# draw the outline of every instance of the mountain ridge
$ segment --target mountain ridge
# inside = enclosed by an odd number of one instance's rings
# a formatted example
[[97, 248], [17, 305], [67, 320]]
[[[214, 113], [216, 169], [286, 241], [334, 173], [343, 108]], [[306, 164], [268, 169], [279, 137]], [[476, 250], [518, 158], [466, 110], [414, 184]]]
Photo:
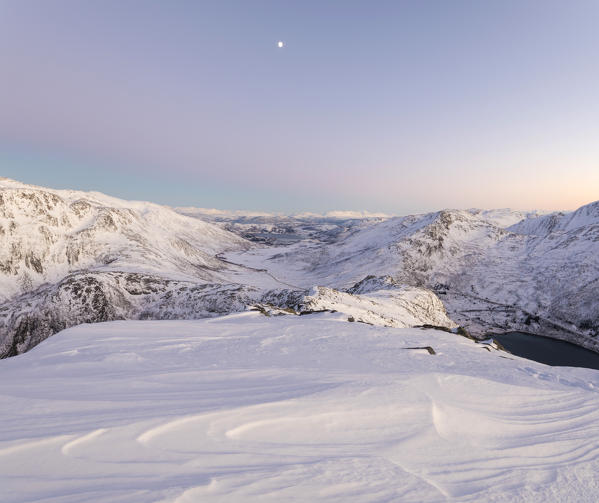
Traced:
[[[245, 239], [242, 232], [234, 233], [222, 226], [177, 213], [171, 208], [141, 201], [128, 202], [96, 192], [47, 189], [3, 178], [0, 186], [0, 357], [14, 356], [30, 349], [55, 333], [76, 324], [125, 319], [193, 319], [222, 315], [268, 304], [275, 305], [297, 314], [322, 309], [324, 305], [347, 311], [349, 317], [395, 326], [436, 323], [453, 327], [435, 293], [423, 290], [417, 295], [399, 291], [389, 294], [395, 300], [390, 303], [380, 298], [359, 298], [335, 289], [326, 289], [317, 299], [310, 296], [308, 290], [277, 278], [264, 266], [254, 268], [227, 260], [222, 255], [232, 251], [245, 251], [258, 245]], [[346, 221], [335, 218], [336, 226], [325, 220], [316, 225], [309, 218], [287, 220], [285, 226], [302, 224], [302, 238], [313, 237], [324, 242], [333, 241], [346, 232]], [[282, 223], [268, 230], [287, 232]], [[352, 218], [350, 227], [364, 224]]]
[[79, 323], [125, 319], [192, 319], [215, 316], [257, 307], [264, 312], [297, 313], [326, 309], [342, 312], [350, 319], [387, 326], [439, 325], [448, 328], [463, 326], [478, 338], [494, 332], [517, 330], [563, 338], [599, 352], [599, 301], [595, 296], [599, 282], [599, 201], [570, 212], [517, 211], [508, 209], [486, 210], [444, 210], [418, 215], [356, 218], [345, 213], [326, 217], [241, 214], [237, 212], [214, 214], [209, 222], [154, 203], [122, 200], [96, 192], [48, 189], [0, 178], [0, 356], [11, 356], [26, 351], [57, 331]]

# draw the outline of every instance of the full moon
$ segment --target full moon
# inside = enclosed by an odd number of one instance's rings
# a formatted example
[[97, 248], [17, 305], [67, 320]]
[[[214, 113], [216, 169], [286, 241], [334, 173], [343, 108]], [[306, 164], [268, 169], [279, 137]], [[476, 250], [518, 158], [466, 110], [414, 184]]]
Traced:
[[282, 41], [278, 41], [277, 45], [279, 48], [283, 48], [284, 44]]

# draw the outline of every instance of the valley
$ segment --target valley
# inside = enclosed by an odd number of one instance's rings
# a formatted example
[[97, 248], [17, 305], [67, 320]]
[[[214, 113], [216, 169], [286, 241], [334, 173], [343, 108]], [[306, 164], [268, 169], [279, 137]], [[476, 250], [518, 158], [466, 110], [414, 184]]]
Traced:
[[327, 215], [258, 215], [187, 208], [174, 209], [149, 203], [124, 201], [97, 193], [53, 190], [4, 179], [0, 181], [0, 287], [0, 356], [7, 357], [22, 353], [58, 331], [77, 324], [122, 319], [194, 319], [217, 316], [264, 305], [293, 312], [328, 309], [341, 312], [358, 321], [387, 326], [437, 325], [452, 328], [460, 326], [475, 338], [484, 339], [488, 333], [522, 331], [563, 339], [598, 352], [599, 300], [595, 294], [599, 279], [599, 201], [571, 213], [524, 212], [509, 210], [445, 210], [428, 214], [399, 217], [342, 213]]

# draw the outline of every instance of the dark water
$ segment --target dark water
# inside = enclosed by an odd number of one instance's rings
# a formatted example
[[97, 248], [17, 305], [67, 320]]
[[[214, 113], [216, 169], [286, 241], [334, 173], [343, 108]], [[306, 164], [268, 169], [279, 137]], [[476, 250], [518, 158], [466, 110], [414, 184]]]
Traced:
[[513, 332], [494, 336], [492, 337], [499, 342], [509, 351], [513, 354], [522, 357], [542, 363], [554, 366], [562, 366], [583, 367], [595, 369], [599, 369], [599, 354], [567, 342], [519, 332]]

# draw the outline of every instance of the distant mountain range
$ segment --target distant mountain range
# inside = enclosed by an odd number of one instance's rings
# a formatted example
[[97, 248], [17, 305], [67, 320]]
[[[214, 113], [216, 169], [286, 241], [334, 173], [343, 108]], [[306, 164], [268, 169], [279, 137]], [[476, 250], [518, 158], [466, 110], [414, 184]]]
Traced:
[[80, 323], [125, 319], [185, 319], [206, 317], [254, 308], [268, 314], [303, 313], [326, 309], [346, 313], [348, 320], [390, 326], [437, 325], [453, 331], [459, 324], [478, 337], [496, 331], [520, 330], [569, 340], [599, 351], [599, 297], [599, 201], [568, 213], [521, 212], [510, 210], [451, 210], [401, 217], [345, 212], [322, 215], [305, 214], [292, 216], [167, 207], [145, 202], [125, 201], [94, 192], [46, 189], [0, 178], [0, 357], [19, 355], [60, 330]]

